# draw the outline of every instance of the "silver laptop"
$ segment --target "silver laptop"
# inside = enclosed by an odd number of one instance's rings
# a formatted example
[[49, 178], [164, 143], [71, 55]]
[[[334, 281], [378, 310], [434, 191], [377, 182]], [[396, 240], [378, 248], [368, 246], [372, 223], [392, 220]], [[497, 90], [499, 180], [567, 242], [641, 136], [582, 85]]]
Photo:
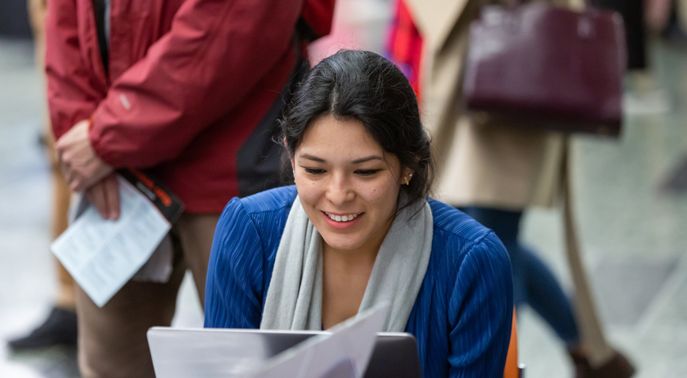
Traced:
[[[148, 332], [148, 340], [155, 371], [158, 378], [174, 378], [197, 377], [199, 372], [206, 372], [209, 366], [217, 367], [209, 375], [214, 377], [229, 376], [238, 372], [261, 366], [268, 359], [290, 348], [311, 337], [323, 333], [316, 331], [270, 331], [250, 329], [190, 329], [163, 327], [153, 327]], [[403, 378], [421, 378], [416, 342], [413, 335], [406, 333], [378, 333], [374, 348], [365, 374], [366, 378], [396, 377]], [[189, 358], [178, 358], [185, 355]]]

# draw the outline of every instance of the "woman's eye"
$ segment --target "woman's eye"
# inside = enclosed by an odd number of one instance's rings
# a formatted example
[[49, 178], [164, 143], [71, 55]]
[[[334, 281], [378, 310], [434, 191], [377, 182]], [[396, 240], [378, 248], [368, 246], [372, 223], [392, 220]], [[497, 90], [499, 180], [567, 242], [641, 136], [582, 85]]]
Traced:
[[323, 169], [319, 168], [313, 168], [303, 167], [304, 171], [309, 174], [315, 175], [319, 175], [324, 173], [327, 172]]
[[362, 176], [371, 176], [381, 171], [381, 169], [360, 169], [355, 171], [356, 174]]

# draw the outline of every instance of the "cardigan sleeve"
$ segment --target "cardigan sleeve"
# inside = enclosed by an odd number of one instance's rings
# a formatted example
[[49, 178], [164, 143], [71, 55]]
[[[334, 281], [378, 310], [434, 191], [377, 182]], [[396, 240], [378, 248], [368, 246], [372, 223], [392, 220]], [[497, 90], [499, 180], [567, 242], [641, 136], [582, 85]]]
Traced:
[[449, 304], [450, 340], [449, 360], [451, 377], [502, 377], [511, 331], [513, 305], [512, 298], [512, 284], [510, 262], [505, 248], [492, 231], [471, 247], [460, 266]]
[[243, 207], [240, 199], [235, 198], [227, 205], [218, 222], [215, 232], [208, 269], [205, 296], [205, 328], [259, 328], [262, 308], [262, 290], [261, 285], [263, 272], [262, 261], [262, 244], [256, 228], [250, 217]]

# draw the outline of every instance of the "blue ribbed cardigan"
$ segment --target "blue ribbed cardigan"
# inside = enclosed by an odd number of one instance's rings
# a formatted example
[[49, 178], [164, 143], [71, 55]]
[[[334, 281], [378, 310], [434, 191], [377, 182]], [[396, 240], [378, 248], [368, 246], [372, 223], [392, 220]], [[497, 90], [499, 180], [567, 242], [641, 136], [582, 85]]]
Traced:
[[[417, 338], [419, 356], [424, 377], [501, 377], [510, 336], [512, 316], [512, 288], [510, 264], [506, 250], [495, 234], [458, 210], [438, 201], [429, 199], [434, 225], [431, 257], [425, 277], [405, 329]], [[266, 191], [243, 199], [236, 198], [229, 202], [219, 219], [214, 238], [208, 272], [205, 296], [205, 326], [213, 328], [259, 328], [263, 307], [271, 277], [277, 250], [291, 206], [297, 193], [294, 186]]]

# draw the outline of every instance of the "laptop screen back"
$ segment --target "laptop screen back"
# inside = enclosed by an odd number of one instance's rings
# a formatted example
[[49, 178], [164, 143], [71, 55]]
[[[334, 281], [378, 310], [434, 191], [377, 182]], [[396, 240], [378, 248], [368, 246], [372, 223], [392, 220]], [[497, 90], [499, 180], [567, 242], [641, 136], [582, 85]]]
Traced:
[[[153, 327], [148, 332], [148, 340], [157, 378], [176, 378], [195, 377], [202, 371], [204, 377], [210, 378], [231, 376], [255, 367], [261, 366], [266, 360], [296, 345], [310, 337], [322, 333], [315, 331], [271, 331], [248, 329], [186, 329], [163, 327]], [[420, 378], [420, 370], [415, 337], [406, 333], [378, 333], [370, 361], [365, 374], [366, 378], [394, 377], [405, 378]]]

